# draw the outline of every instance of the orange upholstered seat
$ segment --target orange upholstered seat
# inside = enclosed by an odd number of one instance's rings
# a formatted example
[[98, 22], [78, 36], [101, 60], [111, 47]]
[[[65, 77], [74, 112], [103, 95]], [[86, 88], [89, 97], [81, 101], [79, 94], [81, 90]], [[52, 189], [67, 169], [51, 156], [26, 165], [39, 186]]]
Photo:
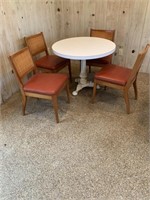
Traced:
[[[91, 29], [90, 32], [90, 36], [93, 37], [98, 37], [106, 39], [113, 41], [114, 41], [115, 31], [116, 30], [103, 30], [95, 29]], [[111, 55], [101, 58], [89, 60], [87, 60], [87, 66], [89, 66], [89, 72], [91, 72], [91, 66], [99, 67], [103, 67], [108, 64], [111, 64], [112, 60], [112, 55]]]
[[[66, 66], [66, 59], [64, 59], [55, 55], [47, 55], [35, 61], [35, 63], [37, 67], [45, 69], [54, 71], [61, 68], [62, 66], [62, 68]], [[69, 60], [68, 61], [69, 63]]]
[[[10, 56], [10, 61], [11, 59], [13, 69], [16, 75], [17, 81], [18, 81], [22, 96], [22, 106], [23, 116], [25, 113], [26, 104], [27, 100], [27, 97], [32, 97], [45, 99], [52, 100], [53, 105], [56, 119], [57, 124], [59, 122], [58, 113], [58, 104], [57, 100], [58, 96], [62, 90], [66, 90], [68, 102], [70, 102], [69, 94], [69, 90], [68, 75], [64, 74], [52, 73], [37, 73], [37, 68], [33, 60], [30, 52], [28, 48], [29, 47], [26, 47]], [[30, 77], [27, 81], [26, 78], [27, 78], [30, 73]]]
[[114, 65], [109, 65], [107, 66], [103, 68], [102, 68], [100, 72], [95, 73], [95, 79], [98, 79], [108, 82], [120, 85], [122, 85], [122, 86], [126, 84], [130, 75], [131, 75], [132, 70], [128, 68], [124, 68], [120, 66]]
[[[67, 66], [68, 66], [68, 68], [70, 80], [72, 80], [71, 67], [70, 60], [68, 59], [62, 58], [58, 56], [54, 55], [48, 53], [48, 49], [46, 43], [43, 33], [42, 32], [40, 33], [26, 37], [24, 38], [27, 45], [30, 51], [30, 52], [34, 59], [34, 61], [37, 67], [46, 71], [53, 72], [55, 73], [59, 71]], [[44, 56], [43, 54], [44, 52]]]
[[137, 99], [137, 83], [136, 85], [138, 73], [142, 64], [142, 63], [150, 45], [148, 43], [145, 48], [141, 51], [137, 57], [136, 61], [132, 69], [130, 69], [123, 67], [115, 65], [110, 64], [101, 69], [102, 70], [96, 73], [95, 74], [94, 80], [94, 84], [92, 101], [93, 103], [96, 95], [96, 91], [97, 85], [101, 85], [117, 89], [122, 90], [124, 94], [124, 98], [125, 100], [127, 113], [130, 113], [130, 107], [128, 93], [129, 88], [133, 85], [135, 94], [135, 99]]
[[57, 93], [59, 91], [64, 87], [64, 83], [68, 80], [68, 76], [65, 74], [54, 74], [42, 73], [38, 73], [29, 79], [24, 85], [24, 91], [29, 92], [38, 93], [40, 94], [53, 95]]

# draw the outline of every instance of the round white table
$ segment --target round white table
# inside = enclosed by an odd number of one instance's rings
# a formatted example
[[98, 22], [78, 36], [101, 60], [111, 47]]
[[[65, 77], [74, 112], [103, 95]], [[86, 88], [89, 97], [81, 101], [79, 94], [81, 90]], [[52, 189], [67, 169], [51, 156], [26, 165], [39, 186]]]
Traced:
[[87, 81], [86, 62], [86, 60], [101, 58], [107, 56], [115, 52], [116, 47], [115, 43], [109, 40], [101, 38], [95, 37], [75, 37], [73, 38], [69, 38], [61, 40], [57, 42], [52, 45], [52, 49], [54, 53], [55, 54], [61, 57], [74, 60], [81, 60], [81, 66], [80, 79], [76, 89], [73, 93], [73, 95], [77, 95], [80, 90], [85, 87], [89, 87], [93, 86], [93, 83]]

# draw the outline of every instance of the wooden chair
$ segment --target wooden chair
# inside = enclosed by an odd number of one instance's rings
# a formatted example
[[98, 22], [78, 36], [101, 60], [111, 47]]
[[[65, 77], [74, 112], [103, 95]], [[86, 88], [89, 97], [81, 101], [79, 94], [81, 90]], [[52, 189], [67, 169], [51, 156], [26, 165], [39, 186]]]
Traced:
[[124, 97], [126, 105], [126, 109], [128, 114], [130, 113], [130, 107], [128, 93], [129, 88], [133, 85], [135, 94], [135, 98], [136, 100], [138, 96], [137, 89], [137, 78], [139, 70], [150, 45], [148, 43], [145, 48], [141, 51], [137, 57], [136, 61], [132, 69], [126, 68], [121, 66], [110, 64], [103, 68], [99, 72], [95, 73], [94, 82], [93, 94], [92, 99], [93, 104], [96, 94], [96, 89], [97, 85], [100, 85], [110, 87], [116, 89], [122, 90], [124, 94]]
[[[91, 37], [98, 37], [106, 39], [113, 41], [114, 41], [115, 31], [116, 30], [105, 30], [91, 29], [90, 34]], [[112, 60], [112, 55], [107, 56], [102, 58], [97, 59], [87, 60], [87, 66], [89, 66], [89, 73], [91, 73], [91, 66], [102, 67], [103, 67], [108, 64], [111, 64]]]
[[54, 72], [58, 72], [59, 71], [65, 67], [68, 66], [70, 81], [72, 80], [71, 67], [70, 61], [69, 59], [65, 59], [55, 55], [49, 55], [48, 50], [43, 33], [42, 32], [40, 33], [26, 37], [24, 37], [26, 44], [28, 47], [33, 57], [36, 57], [39, 55], [44, 52], [45, 53], [44, 57], [43, 55], [39, 58], [38, 59], [36, 58], [35, 61], [36, 66], [41, 69], [44, 69], [44, 71]]
[[[58, 107], [57, 98], [61, 91], [64, 89], [66, 89], [68, 102], [70, 102], [69, 96], [69, 92], [68, 77], [66, 74], [52, 73], [37, 73], [37, 70], [32, 57], [28, 48], [27, 47], [23, 49], [14, 54], [9, 57], [19, 85], [21, 91], [22, 97], [22, 109], [23, 115], [25, 115], [25, 111], [27, 99], [27, 97], [32, 97], [45, 99], [52, 100], [53, 105], [56, 119], [57, 124], [59, 122], [58, 113]], [[28, 74], [33, 75], [26, 81], [24, 81], [26, 76], [28, 76]]]

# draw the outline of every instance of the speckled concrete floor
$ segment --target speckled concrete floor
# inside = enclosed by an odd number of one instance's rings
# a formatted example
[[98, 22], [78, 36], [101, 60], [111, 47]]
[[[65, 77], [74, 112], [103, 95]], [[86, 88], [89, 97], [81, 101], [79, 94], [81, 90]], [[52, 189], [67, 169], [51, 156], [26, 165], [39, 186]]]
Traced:
[[149, 179], [149, 145], [148, 141], [149, 123], [149, 86], [148, 75], [140, 73], [138, 81], [139, 95], [139, 100], [135, 102], [132, 88], [130, 91], [131, 115], [126, 115], [124, 102], [120, 92], [108, 89], [104, 92], [101, 88], [98, 92], [95, 105], [90, 103], [92, 93], [92, 89], [88, 88], [81, 91], [77, 97], [71, 97], [71, 104], [66, 104], [64, 93], [59, 98], [60, 109], [59, 114], [61, 123], [56, 124], [51, 103], [43, 100], [29, 99], [27, 106], [27, 116], [21, 116], [21, 97], [18, 92], [1, 107], [1, 124], [0, 157], [1, 161], [0, 190], [0, 200], [84, 200], [150, 200], [148, 187]]

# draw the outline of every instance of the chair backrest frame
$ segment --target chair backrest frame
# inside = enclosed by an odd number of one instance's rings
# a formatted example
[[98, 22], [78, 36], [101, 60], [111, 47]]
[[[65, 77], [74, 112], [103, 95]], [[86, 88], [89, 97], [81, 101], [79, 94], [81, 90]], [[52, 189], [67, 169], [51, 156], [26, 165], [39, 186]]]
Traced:
[[136, 78], [140, 69], [144, 59], [148, 50], [150, 46], [150, 44], [147, 44], [145, 48], [139, 53], [135, 62], [133, 66], [131, 74], [127, 82], [126, 86], [129, 86]]
[[48, 51], [45, 39], [43, 33], [44, 32], [40, 32], [40, 33], [33, 35], [25, 37], [24, 38], [25, 42], [28, 47], [30, 51], [32, 56], [35, 56], [43, 52], [47, 53], [45, 54], [48, 55]]
[[98, 37], [106, 39], [113, 41], [114, 41], [115, 34], [115, 30], [111, 30], [97, 29], [91, 29], [90, 32], [90, 36], [93, 37]]
[[15, 74], [20, 86], [22, 87], [23, 85], [23, 81], [22, 81], [24, 77], [25, 77], [30, 73], [32, 73], [30, 72], [36, 73], [37, 69], [35, 64], [34, 63], [32, 56], [28, 48], [29, 47], [26, 47], [17, 52], [12, 55], [9, 56], [9, 58], [11, 62], [13, 70], [15, 73]]
[[[114, 41], [115, 34], [115, 30], [111, 30], [97, 29], [91, 29], [90, 32], [90, 36], [93, 37], [97, 37], [107, 39], [113, 41]], [[113, 57], [112, 53], [111, 55], [104, 57], [103, 60], [105, 60], [109, 63], [113, 62], [112, 61], [112, 55]]]

